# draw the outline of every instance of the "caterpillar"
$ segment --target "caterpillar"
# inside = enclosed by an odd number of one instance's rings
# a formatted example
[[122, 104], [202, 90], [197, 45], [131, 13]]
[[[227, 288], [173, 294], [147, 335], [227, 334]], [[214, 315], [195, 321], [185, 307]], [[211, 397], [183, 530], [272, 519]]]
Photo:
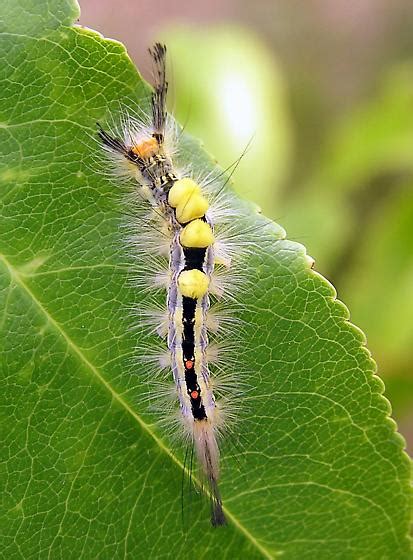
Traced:
[[[219, 385], [212, 378], [209, 364], [215, 351], [209, 341], [210, 334], [222, 327], [218, 312], [211, 307], [211, 296], [218, 298], [225, 294], [227, 288], [218, 271], [231, 267], [231, 249], [216, 237], [216, 221], [228, 216], [228, 210], [219, 206], [219, 193], [215, 195], [215, 209], [208, 198], [208, 186], [212, 180], [201, 181], [194, 178], [189, 170], [181, 170], [174, 164], [177, 141], [177, 126], [166, 111], [168, 84], [166, 77], [166, 47], [158, 42], [149, 51], [153, 61], [154, 79], [150, 114], [140, 118], [124, 117], [121, 131], [106, 130], [98, 123], [98, 137], [116, 165], [123, 164], [136, 180], [139, 193], [152, 212], [145, 220], [145, 228], [136, 244], [139, 250], [146, 249], [153, 257], [156, 253], [167, 258], [167, 274], [163, 278], [167, 293], [165, 312], [147, 311], [148, 321], [167, 342], [167, 364], [172, 372], [179, 408], [179, 424], [185, 436], [193, 442], [197, 458], [209, 486], [211, 501], [211, 522], [214, 527], [226, 524], [218, 482], [220, 475], [218, 438], [226, 421], [225, 402], [217, 398], [213, 387]], [[153, 231], [157, 234], [151, 243], [150, 238]]]

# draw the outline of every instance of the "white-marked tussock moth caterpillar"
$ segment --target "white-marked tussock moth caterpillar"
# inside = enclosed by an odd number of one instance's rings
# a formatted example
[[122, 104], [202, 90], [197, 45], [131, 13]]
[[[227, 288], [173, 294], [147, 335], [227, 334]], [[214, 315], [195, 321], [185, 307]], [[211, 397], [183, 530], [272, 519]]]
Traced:
[[[179, 425], [187, 439], [193, 442], [197, 457], [208, 483], [212, 500], [212, 524], [216, 526], [226, 524], [218, 485], [219, 475], [219, 458], [218, 437], [225, 423], [237, 406], [225, 410], [225, 398], [217, 399], [225, 378], [213, 380], [209, 364], [218, 358], [217, 345], [210, 344], [210, 334], [225, 328], [225, 323], [231, 323], [231, 317], [211, 305], [211, 297], [217, 299], [232, 297], [231, 290], [238, 277], [230, 285], [225, 279], [225, 273], [231, 266], [235, 237], [227, 226], [228, 239], [226, 244], [220, 237], [225, 230], [225, 223], [232, 214], [222, 203], [225, 198], [222, 187], [215, 191], [210, 186], [214, 181], [209, 177], [202, 182], [188, 171], [180, 171], [175, 164], [175, 153], [179, 149], [177, 127], [165, 110], [168, 85], [165, 73], [166, 47], [158, 43], [150, 51], [154, 64], [154, 88], [151, 99], [151, 113], [142, 118], [124, 116], [118, 131], [108, 130], [99, 125], [98, 136], [121, 172], [126, 167], [137, 180], [139, 193], [146, 212], [143, 230], [133, 237], [137, 251], [146, 251], [154, 261], [164, 258], [165, 270], [151, 284], [158, 288], [161, 281], [167, 293], [165, 310], [147, 308], [143, 312], [143, 323], [154, 328], [167, 342], [168, 353], [161, 363], [172, 371], [179, 408]], [[144, 359], [151, 358], [148, 351]]]

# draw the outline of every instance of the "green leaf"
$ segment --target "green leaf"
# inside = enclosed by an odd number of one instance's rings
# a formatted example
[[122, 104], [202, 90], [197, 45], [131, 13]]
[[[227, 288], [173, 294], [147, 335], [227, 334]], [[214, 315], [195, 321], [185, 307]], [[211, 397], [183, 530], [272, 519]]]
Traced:
[[[219, 530], [209, 527], [207, 500], [195, 493], [187, 499], [186, 524], [181, 521], [181, 488], [184, 451], [156, 427], [142, 397], [146, 391], [139, 366], [131, 366], [137, 334], [129, 329], [124, 307], [136, 305], [140, 295], [130, 286], [118, 227], [122, 220], [118, 186], [104, 175], [91, 171], [91, 163], [100, 151], [93, 137], [96, 121], [105, 118], [118, 101], [147, 104], [147, 89], [119, 43], [106, 40], [94, 32], [68, 25], [78, 13], [71, 1], [7, 0], [2, 2], [1, 72], [3, 86], [0, 111], [1, 181], [0, 259], [2, 407], [3, 448], [1, 533], [3, 554], [6, 559], [177, 558], [275, 558], [281, 552], [286, 559], [403, 559], [409, 556], [408, 524], [410, 515], [409, 462], [402, 450], [403, 443], [388, 416], [389, 408], [360, 331], [349, 323], [347, 309], [335, 299], [334, 289], [311, 268], [303, 247], [282, 239], [282, 229], [274, 225], [254, 250], [247, 270], [250, 280], [242, 294], [242, 317], [247, 323], [239, 347], [254, 348], [243, 353], [251, 388], [246, 420], [238, 426], [244, 443], [236, 452], [228, 442], [223, 446], [222, 493], [230, 525]], [[194, 140], [185, 139], [184, 158], [196, 167], [212, 165]], [[243, 219], [244, 206], [234, 195], [233, 204], [240, 211], [239, 231], [268, 223], [252, 211]]]

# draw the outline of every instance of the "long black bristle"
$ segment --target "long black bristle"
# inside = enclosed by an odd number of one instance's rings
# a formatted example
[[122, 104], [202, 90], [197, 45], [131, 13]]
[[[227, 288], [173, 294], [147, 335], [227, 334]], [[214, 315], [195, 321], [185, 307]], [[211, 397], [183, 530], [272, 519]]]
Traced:
[[128, 150], [123, 142], [114, 137], [110, 136], [106, 131], [104, 131], [100, 123], [96, 123], [98, 127], [98, 137], [102, 140], [103, 144], [113, 150], [123, 154], [126, 154]]
[[217, 483], [215, 479], [210, 479], [210, 489], [212, 494], [211, 515], [211, 523], [213, 527], [223, 526], [227, 524], [225, 515], [223, 511], [222, 502], [219, 491]]
[[221, 503], [217, 503], [213, 508], [211, 516], [211, 523], [213, 527], [225, 526], [227, 523], [225, 515], [222, 508], [222, 504]]

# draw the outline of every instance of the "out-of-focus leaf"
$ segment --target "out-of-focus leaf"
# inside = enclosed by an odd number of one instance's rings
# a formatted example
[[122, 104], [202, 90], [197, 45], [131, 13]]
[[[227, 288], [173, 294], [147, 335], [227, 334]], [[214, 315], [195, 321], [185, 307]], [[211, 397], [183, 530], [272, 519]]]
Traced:
[[233, 176], [236, 191], [261, 205], [269, 216], [277, 215], [279, 190], [288, 175], [291, 157], [291, 133], [284, 79], [276, 60], [258, 39], [241, 28], [229, 25], [205, 31], [201, 29], [195, 30], [185, 27], [166, 30], [165, 37], [170, 49], [172, 63], [174, 111], [179, 121], [186, 124], [186, 129], [196, 136], [200, 136], [207, 150], [219, 157], [219, 163], [225, 167], [242, 158]]
[[413, 254], [412, 247], [413, 201], [413, 182], [407, 182], [399, 191], [389, 195], [376, 211], [370, 222], [370, 227], [360, 239], [349, 271], [344, 275], [343, 292], [354, 311], [354, 318], [369, 334], [369, 340], [382, 369], [390, 374], [405, 371], [410, 362], [413, 343], [413, 300], [411, 296], [413, 284]]
[[[328, 141], [322, 159], [314, 165], [314, 172], [305, 185], [286, 198], [286, 203], [280, 210], [287, 229], [294, 238], [303, 238], [312, 254], [317, 255], [318, 267], [327, 273], [334, 268], [354, 230], [360, 217], [357, 213], [357, 201], [376, 178], [382, 175], [404, 174], [413, 172], [413, 113], [411, 109], [413, 96], [413, 83], [411, 66], [407, 65], [390, 72], [384, 82], [380, 92], [376, 98], [350, 115], [343, 115], [343, 122]], [[374, 191], [370, 196], [374, 204]]]

